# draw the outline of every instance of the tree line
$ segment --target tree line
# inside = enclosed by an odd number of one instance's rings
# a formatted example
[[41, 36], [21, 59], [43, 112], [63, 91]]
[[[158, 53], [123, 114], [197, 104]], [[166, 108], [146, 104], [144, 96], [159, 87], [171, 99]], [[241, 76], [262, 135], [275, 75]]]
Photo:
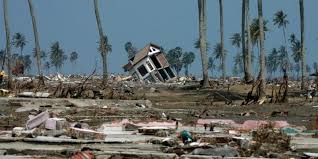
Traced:
[[[51, 44], [50, 51], [47, 52], [43, 50], [40, 51], [40, 60], [42, 64], [43, 62], [43, 68], [48, 74], [51, 67], [54, 67], [56, 71], [63, 71], [61, 70], [67, 60], [69, 59], [69, 62], [74, 66], [76, 63], [79, 56], [77, 52], [73, 51], [67, 55], [64, 50], [64, 49], [61, 48], [60, 43], [57, 41]], [[30, 72], [32, 64], [32, 57], [36, 59], [37, 54], [36, 53], [36, 48], [34, 48], [32, 53], [26, 54], [24, 54], [24, 48], [28, 43], [28, 42], [25, 36], [21, 33], [15, 33], [13, 37], [12, 36], [11, 44], [9, 44], [15, 48], [16, 48], [15, 53], [12, 54], [10, 58], [11, 63], [15, 67], [19, 67], [20, 65], [22, 69], [21, 72], [23, 75], [25, 71]], [[5, 53], [5, 50], [0, 50], [0, 62], [3, 69], [6, 58], [8, 58]], [[16, 75], [20, 75], [20, 74], [16, 74]]]
[[[264, 47], [265, 34], [268, 30], [267, 25], [269, 21], [265, 20], [263, 16], [263, 9], [262, 0], [257, 0], [257, 6], [258, 16], [250, 21], [250, 5], [249, 0], [241, 0], [242, 4], [241, 33], [234, 33], [230, 39], [233, 46], [237, 48], [237, 54], [234, 59], [233, 73], [239, 75], [243, 74], [245, 83], [250, 83], [256, 79], [260, 81], [260, 87], [263, 87], [265, 82], [265, 74], [266, 68], [268, 73], [273, 74], [279, 71], [286, 71], [289, 73], [295, 71], [301, 76], [302, 88], [304, 88], [304, 81], [306, 76], [306, 69], [310, 71], [310, 66], [306, 64], [304, 59], [305, 55], [304, 38], [304, 0], [299, 0], [300, 30], [300, 40], [292, 33], [287, 41], [287, 34], [286, 29], [289, 23], [287, 18], [287, 14], [282, 10], [274, 14], [273, 24], [282, 29], [283, 41], [280, 48], [273, 48], [271, 53], [265, 56], [265, 45]], [[207, 41], [207, 16], [206, 9], [207, 7], [206, 0], [197, 0], [199, 32], [199, 39], [194, 43], [194, 47], [200, 50], [202, 69], [202, 76], [203, 78], [202, 87], [209, 87], [209, 81], [208, 69], [212, 73], [219, 69], [222, 73], [221, 78], [225, 79], [227, 75], [226, 70], [226, 55], [227, 51], [224, 47], [224, 43], [223, 4], [223, 0], [218, 0], [219, 4], [219, 10], [220, 38], [218, 43], [213, 46], [213, 56], [209, 57], [210, 45]], [[96, 19], [97, 31], [99, 35], [99, 43], [98, 50], [101, 54], [103, 70], [103, 82], [107, 85], [108, 75], [108, 55], [112, 50], [109, 40], [104, 32], [99, 11], [98, 0], [94, 0], [93, 6]], [[184, 52], [180, 46], [167, 51], [167, 57], [177, 74], [184, 68], [185, 74], [189, 74], [188, 70], [195, 57], [194, 52]], [[38, 35], [36, 18], [32, 3], [32, 0], [28, 0], [29, 9], [33, 27], [35, 51], [38, 74], [41, 78], [43, 75], [41, 66], [43, 61], [41, 59], [41, 52]], [[8, 57], [7, 62], [8, 71], [11, 67], [11, 48], [9, 22], [7, 0], [3, 0], [3, 13], [5, 22], [6, 40], [6, 46], [5, 53]], [[67, 57], [59, 54], [63, 51], [57, 42], [52, 45], [51, 50], [51, 56], [54, 51], [53, 57], [60, 60], [50, 61], [56, 68], [60, 68]], [[257, 76], [252, 74], [252, 62], [256, 61], [253, 55], [254, 46], [258, 49], [258, 57], [259, 71]], [[131, 55], [137, 50], [132, 45], [130, 41], [124, 45], [126, 50]], [[289, 51], [291, 51], [294, 62], [289, 59]], [[219, 66], [215, 65], [219, 60]], [[9, 81], [11, 74], [9, 70]], [[316, 70], [317, 63], [314, 64]]]

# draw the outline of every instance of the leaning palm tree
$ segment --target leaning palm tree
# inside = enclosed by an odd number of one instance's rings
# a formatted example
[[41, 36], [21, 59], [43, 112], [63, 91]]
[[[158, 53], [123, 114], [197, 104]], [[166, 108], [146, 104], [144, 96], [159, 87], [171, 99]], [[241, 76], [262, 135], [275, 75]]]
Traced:
[[5, 53], [7, 57], [7, 61], [8, 77], [9, 77], [8, 80], [8, 87], [10, 90], [12, 86], [12, 82], [11, 65], [11, 53], [10, 36], [10, 30], [9, 26], [8, 15], [7, 0], [3, 0], [3, 6], [4, 24], [6, 35], [6, 53]]
[[[102, 57], [103, 69], [103, 84], [107, 84], [108, 78], [108, 71], [107, 60], [107, 56], [108, 52], [106, 47], [105, 45], [101, 45], [100, 52]], [[94, 0], [94, 7], [96, 19], [96, 24], [97, 22], [98, 29], [100, 40], [100, 44], [105, 44], [104, 37], [106, 35], [104, 35], [102, 26], [100, 18], [99, 11], [98, 0]]]
[[221, 61], [222, 73], [222, 77], [224, 81], [226, 77], [225, 59], [226, 57], [224, 51], [224, 30], [223, 15], [223, 0], [219, 0], [220, 20], [220, 38], [221, 52], [222, 56]]
[[25, 36], [21, 33], [16, 33], [13, 37], [13, 44], [15, 47], [20, 49], [20, 55], [23, 56], [23, 52], [24, 46], [25, 46], [27, 42]]
[[305, 39], [304, 34], [304, 2], [303, 0], [299, 0], [300, 13], [300, 17], [301, 33], [301, 89], [304, 90], [305, 86], [305, 58], [304, 41], [304, 37]]
[[206, 41], [206, 0], [198, 0], [199, 19], [199, 24], [200, 42], [200, 48], [202, 65], [203, 77], [203, 82], [202, 87], [204, 88], [209, 87], [209, 83], [208, 68], [207, 48]]
[[260, 52], [260, 69], [258, 78], [260, 81], [260, 83], [258, 87], [258, 97], [261, 98], [265, 96], [265, 56], [264, 39], [264, 28], [263, 15], [262, 4], [262, 0], [258, 0], [258, 9], [259, 33]]
[[44, 85], [43, 71], [42, 71], [40, 54], [41, 51], [39, 42], [39, 38], [38, 33], [36, 20], [35, 15], [33, 8], [33, 5], [32, 0], [28, 0], [29, 7], [30, 13], [32, 20], [33, 30], [35, 42], [36, 53], [37, 69], [39, 77], [39, 84]]

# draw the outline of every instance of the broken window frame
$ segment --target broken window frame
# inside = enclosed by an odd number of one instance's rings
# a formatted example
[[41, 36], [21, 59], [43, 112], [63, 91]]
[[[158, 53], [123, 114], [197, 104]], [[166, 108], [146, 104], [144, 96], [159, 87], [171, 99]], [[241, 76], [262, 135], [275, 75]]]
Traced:
[[151, 72], [152, 70], [153, 72], [154, 68], [150, 61], [148, 59], [146, 62], [147, 66]]
[[139, 73], [142, 77], [145, 77], [149, 72], [144, 64], [140, 65], [137, 69]]

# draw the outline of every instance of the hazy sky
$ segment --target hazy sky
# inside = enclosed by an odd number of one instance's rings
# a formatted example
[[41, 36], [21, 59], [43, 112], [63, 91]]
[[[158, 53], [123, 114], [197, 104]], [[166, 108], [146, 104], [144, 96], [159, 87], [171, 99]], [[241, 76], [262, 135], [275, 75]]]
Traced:
[[[131, 41], [136, 47], [140, 49], [150, 42], [163, 46], [167, 50], [180, 46], [186, 51], [192, 51], [196, 53], [196, 59], [190, 70], [199, 76], [201, 73], [200, 56], [199, 51], [193, 48], [193, 43], [198, 37], [198, 12], [196, 0], [100, 0], [100, 10], [103, 27], [105, 33], [109, 38], [113, 50], [109, 59], [110, 72], [123, 73], [122, 65], [127, 64], [127, 54], [124, 49], [124, 45], [127, 41]], [[96, 51], [98, 46], [97, 42], [99, 38], [95, 18], [93, 4], [93, 0], [33, 0], [37, 19], [39, 32], [41, 49], [49, 51], [51, 43], [59, 41], [61, 46], [68, 55], [73, 51], [79, 52], [79, 59], [75, 68], [72, 68], [68, 61], [63, 72], [68, 73], [72, 71], [87, 73], [91, 72], [97, 62], [100, 73], [101, 72], [100, 61], [100, 54]], [[270, 21], [268, 26], [270, 30], [266, 35], [265, 49], [267, 53], [274, 47], [278, 47], [283, 44], [282, 31], [273, 25], [272, 19], [275, 12], [281, 9], [285, 11], [288, 15], [289, 24], [287, 29], [288, 35], [294, 31], [299, 39], [300, 38], [299, 11], [299, 0], [263, 0], [263, 10], [265, 19]], [[27, 0], [8, 0], [9, 20], [12, 35], [17, 32], [21, 32], [26, 36], [28, 43], [24, 50], [24, 54], [31, 54], [34, 45], [32, 27]], [[233, 63], [233, 56], [237, 53], [236, 49], [232, 46], [229, 39], [233, 33], [240, 32], [241, 28], [241, 0], [224, 0], [224, 4], [225, 47], [228, 51], [227, 62], [227, 70], [231, 74]], [[311, 66], [314, 60], [318, 61], [318, 56], [316, 52], [318, 51], [318, 19], [315, 17], [318, 4], [318, 0], [305, 0], [305, 36], [306, 58]], [[208, 32], [208, 40], [213, 47], [219, 40], [219, 9], [218, 0], [207, 0]], [[5, 49], [5, 35], [3, 21], [3, 7], [1, 0], [0, 7], [0, 49]], [[251, 18], [257, 17], [257, 0], [251, 0]], [[18, 52], [17, 48], [12, 51]], [[213, 53], [209, 52], [210, 57]]]

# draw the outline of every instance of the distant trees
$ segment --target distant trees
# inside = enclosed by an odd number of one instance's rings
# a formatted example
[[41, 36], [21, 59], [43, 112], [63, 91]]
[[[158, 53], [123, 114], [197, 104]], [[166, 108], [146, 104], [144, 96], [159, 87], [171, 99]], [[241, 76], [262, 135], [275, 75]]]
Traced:
[[137, 52], [137, 48], [135, 48], [131, 42], [126, 42], [124, 46], [127, 53], [128, 53], [128, 57], [129, 59], [133, 57]]
[[168, 52], [166, 55], [167, 60], [173, 69], [176, 71], [178, 77], [183, 67], [185, 70], [185, 75], [188, 76], [189, 74], [189, 66], [193, 63], [195, 58], [195, 54], [192, 52], [183, 52], [183, 50], [181, 47], [177, 47], [168, 51]]
[[64, 65], [64, 61], [68, 60], [67, 59], [67, 55], [65, 55], [64, 50], [61, 48], [60, 47], [59, 42], [54, 42], [51, 47], [51, 51], [49, 52], [51, 52], [50, 57], [51, 63], [56, 69], [56, 71], [61, 71], [62, 66]]
[[15, 35], [13, 37], [13, 42], [12, 42], [15, 47], [20, 49], [20, 53], [21, 57], [23, 55], [23, 51], [24, 47], [25, 46], [27, 42], [25, 36], [21, 33], [15, 33]]
[[167, 59], [172, 68], [176, 71], [177, 75], [178, 77], [181, 70], [183, 65], [182, 60], [182, 53], [183, 55], [182, 48], [180, 47], [176, 47], [176, 48], [169, 50], [166, 56]]
[[213, 51], [213, 55], [215, 59], [220, 61], [219, 70], [221, 70], [222, 71], [222, 75], [223, 77], [223, 72], [224, 72], [223, 69], [223, 60], [221, 59], [225, 58], [222, 56], [226, 56], [227, 50], [226, 50], [222, 48], [222, 44], [220, 43], [218, 43], [214, 46]]
[[189, 76], [189, 65], [190, 67], [193, 62], [194, 62], [195, 58], [195, 54], [192, 52], [185, 52], [183, 55], [182, 59], [182, 63], [185, 70], [185, 75], [188, 76]]
[[234, 58], [234, 66], [232, 72], [235, 76], [236, 76], [242, 73], [243, 71], [244, 73], [244, 58], [243, 58], [244, 56], [239, 52], [242, 40], [240, 33], [236, 33], [234, 34], [233, 34], [231, 38], [230, 38], [232, 46], [235, 46], [237, 49], [237, 53], [235, 57]]
[[69, 57], [70, 62], [74, 65], [76, 62], [78, 58], [78, 53], [75, 51], [73, 51], [70, 55], [70, 59]]

